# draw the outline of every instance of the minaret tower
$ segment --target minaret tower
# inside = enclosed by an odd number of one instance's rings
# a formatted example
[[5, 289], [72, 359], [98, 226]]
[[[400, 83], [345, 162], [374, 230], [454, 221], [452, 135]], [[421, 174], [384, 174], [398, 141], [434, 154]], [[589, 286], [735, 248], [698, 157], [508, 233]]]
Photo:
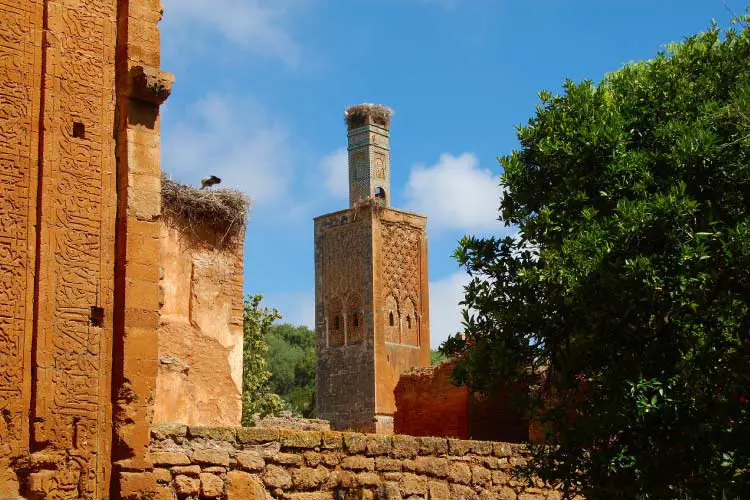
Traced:
[[393, 392], [401, 374], [411, 368], [428, 366], [430, 358], [426, 220], [424, 216], [391, 208], [389, 139], [392, 111], [383, 105], [362, 104], [348, 109], [345, 114], [348, 132], [350, 208], [315, 218], [316, 349], [318, 356], [317, 389], [317, 415], [330, 421], [334, 429], [392, 433], [395, 404]]

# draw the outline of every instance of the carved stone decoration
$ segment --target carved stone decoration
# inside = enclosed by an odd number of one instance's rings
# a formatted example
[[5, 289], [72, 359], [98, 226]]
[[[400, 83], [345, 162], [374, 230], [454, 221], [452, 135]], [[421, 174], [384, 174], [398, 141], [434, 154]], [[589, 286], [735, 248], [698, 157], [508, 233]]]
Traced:
[[157, 105], [162, 105], [171, 94], [173, 85], [175, 80], [173, 75], [154, 68], [140, 66], [136, 66], [131, 71], [131, 97], [135, 99]]
[[389, 295], [395, 297], [399, 304], [404, 304], [407, 299], [414, 304], [419, 304], [420, 277], [421, 232], [417, 229], [404, 224], [397, 224], [385, 223], [383, 227], [382, 237], [383, 261], [382, 274], [384, 299]]

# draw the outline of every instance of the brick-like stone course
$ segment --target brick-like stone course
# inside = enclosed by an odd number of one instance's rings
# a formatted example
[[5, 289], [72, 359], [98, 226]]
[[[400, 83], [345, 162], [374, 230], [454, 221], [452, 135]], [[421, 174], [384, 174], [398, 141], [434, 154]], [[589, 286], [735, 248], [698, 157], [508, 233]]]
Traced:
[[247, 428], [202, 428], [170, 425], [153, 427], [149, 457], [154, 462], [153, 482], [170, 493], [164, 498], [237, 500], [244, 499], [335, 500], [342, 499], [424, 499], [489, 499], [538, 500], [563, 498], [558, 492], [540, 485], [526, 486], [524, 481], [514, 475], [513, 465], [523, 462], [526, 451], [523, 445], [400, 436], [386, 436], [343, 433]]

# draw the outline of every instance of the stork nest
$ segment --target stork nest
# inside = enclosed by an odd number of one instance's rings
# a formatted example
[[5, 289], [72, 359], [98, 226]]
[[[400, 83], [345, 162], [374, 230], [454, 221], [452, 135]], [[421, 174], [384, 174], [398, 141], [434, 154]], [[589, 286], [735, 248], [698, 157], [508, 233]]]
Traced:
[[161, 190], [162, 200], [162, 212], [165, 220], [188, 230], [195, 238], [205, 234], [207, 229], [218, 238], [218, 245], [236, 244], [241, 243], [244, 237], [251, 201], [247, 195], [239, 191], [230, 189], [202, 190], [189, 185], [177, 182], [162, 174]]
[[390, 128], [391, 120], [393, 113], [392, 109], [383, 105], [366, 103], [349, 107], [345, 112], [345, 118], [348, 128], [351, 129], [362, 127], [368, 123], [368, 118], [370, 118], [374, 124], [381, 126], [387, 129]]

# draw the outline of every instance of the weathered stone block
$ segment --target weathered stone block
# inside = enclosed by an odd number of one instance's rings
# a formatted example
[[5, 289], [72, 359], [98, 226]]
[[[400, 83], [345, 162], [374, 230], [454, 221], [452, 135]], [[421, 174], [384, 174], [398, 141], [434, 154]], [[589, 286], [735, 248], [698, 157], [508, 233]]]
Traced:
[[192, 461], [194, 463], [212, 465], [217, 465], [228, 466], [230, 463], [230, 459], [228, 451], [207, 449], [198, 449], [193, 452]]
[[488, 487], [491, 485], [491, 474], [488, 470], [476, 465], [471, 466], [472, 481], [471, 479], [472, 484], [479, 486]]
[[[123, 500], [138, 500], [151, 497], [155, 495], [158, 489], [156, 479], [153, 474], [146, 472], [137, 473], [123, 472], [120, 475], [120, 493]], [[33, 482], [31, 487], [34, 488]]]
[[253, 452], [238, 452], [236, 456], [237, 465], [244, 470], [254, 472], [262, 471], [265, 466], [265, 461], [259, 453]]
[[419, 448], [418, 442], [415, 437], [407, 436], [393, 436], [393, 446], [391, 454], [395, 458], [412, 458], [416, 456]]
[[159, 483], [170, 483], [172, 479], [172, 473], [167, 469], [159, 468], [155, 468], [153, 471], [154, 479]]
[[185, 453], [177, 452], [151, 452], [149, 460], [155, 465], [190, 465], [190, 458]]
[[265, 489], [255, 478], [248, 473], [239, 471], [231, 471], [227, 473], [226, 486], [226, 495], [224, 500], [266, 500], [267, 496]]
[[201, 469], [199, 465], [191, 465], [189, 466], [178, 466], [172, 467], [172, 473], [180, 475], [197, 476], [201, 473]]
[[448, 476], [448, 463], [446, 459], [429, 457], [417, 457], [414, 462], [414, 470], [418, 473], [442, 478]]
[[375, 471], [401, 471], [402, 467], [402, 462], [399, 460], [381, 457], [377, 457], [375, 460]]
[[229, 427], [194, 426], [188, 426], [188, 436], [191, 438], [200, 438], [209, 440], [229, 442], [230, 443], [234, 443], [236, 439], [236, 429]]
[[282, 447], [303, 449], [312, 449], [320, 447], [322, 442], [322, 433], [313, 431], [300, 431], [281, 429], [280, 432], [280, 438]]
[[366, 454], [369, 456], [387, 455], [391, 452], [392, 446], [392, 440], [391, 436], [375, 435], [367, 436]]
[[176, 492], [180, 495], [186, 496], [191, 495], [195, 495], [199, 494], [200, 490], [200, 479], [183, 475], [176, 476], [174, 481], [175, 487]]
[[303, 462], [302, 456], [296, 454], [288, 453], [279, 453], [268, 457], [268, 462], [280, 465], [298, 467], [302, 466]]
[[349, 456], [351, 457], [346, 457], [342, 460], [341, 467], [345, 469], [359, 471], [367, 470], [371, 471], [374, 470], [374, 458], [367, 458], [360, 456]]
[[290, 474], [283, 468], [273, 465], [268, 465], [262, 476], [263, 481], [268, 487], [286, 490], [292, 487], [292, 479]]
[[217, 475], [209, 473], [200, 473], [201, 492], [204, 497], [214, 498], [222, 495], [224, 491], [224, 481]]
[[156, 425], [151, 428], [151, 433], [152, 439], [156, 442], [164, 441], [171, 439], [176, 443], [180, 444], [183, 438], [187, 437], [187, 426], [179, 424], [162, 424], [160, 425]]
[[365, 434], [353, 433], [344, 434], [344, 443], [347, 451], [351, 454], [355, 454], [364, 453], [366, 449], [367, 444], [367, 440]]
[[450, 484], [451, 496], [452, 499], [461, 500], [475, 500], [479, 498], [476, 492], [467, 486], [459, 484]]
[[279, 436], [280, 434], [278, 429], [260, 428], [238, 428], [236, 431], [236, 436], [238, 441], [243, 444], [261, 444], [270, 442], [279, 441]]
[[343, 439], [344, 435], [342, 433], [333, 431], [322, 432], [322, 448], [325, 449], [339, 450], [343, 448]]
[[322, 463], [322, 457], [320, 453], [314, 452], [307, 452], [302, 455], [305, 463], [308, 467], [316, 467]]
[[403, 496], [418, 495], [427, 495], [427, 479], [410, 473], [404, 473], [399, 483], [399, 488]]
[[379, 486], [381, 482], [378, 474], [371, 472], [363, 472], [356, 475], [356, 481], [359, 486], [362, 487], [370, 488]]
[[471, 447], [471, 441], [466, 441], [453, 439], [449, 439], [448, 442], [450, 455], [457, 457], [462, 457], [470, 453]]
[[426, 437], [418, 437], [417, 440], [419, 447], [419, 453], [422, 455], [431, 455], [433, 456], [444, 455], [448, 453], [448, 440], [444, 438]]
[[316, 468], [306, 468], [296, 469], [292, 471], [292, 481], [295, 489], [304, 491], [309, 490], [313, 490], [317, 488], [325, 481], [328, 476], [328, 471], [322, 467]]
[[467, 485], [471, 483], [471, 470], [468, 464], [464, 462], [450, 461], [448, 468], [448, 478], [453, 482]]
[[477, 455], [484, 456], [491, 455], [493, 451], [493, 443], [488, 441], [470, 441], [470, 452]]
[[432, 500], [451, 500], [450, 491], [447, 483], [436, 481], [429, 481], [428, 485], [429, 493], [429, 498]]

